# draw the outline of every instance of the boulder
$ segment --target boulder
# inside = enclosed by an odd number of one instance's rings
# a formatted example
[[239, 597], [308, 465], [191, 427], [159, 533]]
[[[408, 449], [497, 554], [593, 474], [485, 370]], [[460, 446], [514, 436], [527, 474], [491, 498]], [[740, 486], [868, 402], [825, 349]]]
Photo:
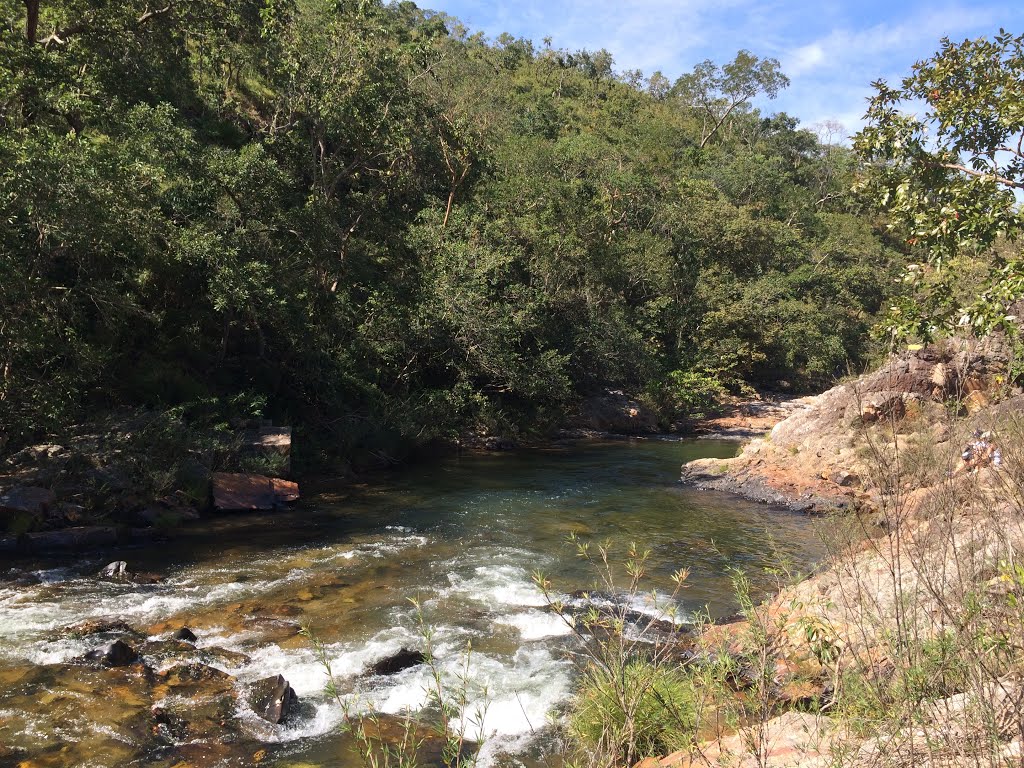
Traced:
[[106, 578], [120, 580], [126, 579], [130, 575], [127, 569], [127, 565], [126, 561], [115, 561], [110, 563], [100, 571], [99, 576]]
[[280, 675], [275, 675], [252, 684], [249, 695], [249, 702], [254, 712], [267, 721], [276, 724], [286, 721], [298, 704], [298, 698], [288, 682]]
[[104, 648], [95, 650], [88, 653], [85, 658], [91, 661], [97, 661], [108, 667], [115, 667], [128, 666], [139, 660], [138, 654], [134, 648], [119, 638]]
[[195, 643], [197, 640], [197, 636], [187, 627], [182, 627], [174, 633], [172, 637], [177, 640], [185, 641], [191, 643]]
[[214, 473], [212, 481], [214, 506], [219, 510], [228, 511], [253, 510], [271, 510], [299, 499], [299, 487], [297, 483], [265, 476], [235, 473]]
[[628, 434], [646, 434], [658, 432], [658, 419], [656, 414], [649, 408], [620, 390], [609, 390], [600, 395], [589, 398], [583, 403], [578, 425], [584, 428], [601, 432]]
[[300, 496], [298, 483], [278, 478], [271, 478], [271, 482], [272, 488], [278, 503], [292, 503], [298, 501]]
[[0, 512], [11, 516], [16, 515], [27, 515], [35, 517], [43, 516], [54, 506], [56, 499], [54, 492], [50, 489], [33, 486], [15, 486], [0, 496]]
[[840, 469], [833, 473], [830, 478], [835, 484], [844, 487], [854, 487], [862, 485], [861, 477], [858, 474], [845, 470]]
[[369, 674], [384, 676], [393, 675], [426, 662], [426, 657], [421, 651], [402, 648], [398, 652], [375, 663], [369, 670]]

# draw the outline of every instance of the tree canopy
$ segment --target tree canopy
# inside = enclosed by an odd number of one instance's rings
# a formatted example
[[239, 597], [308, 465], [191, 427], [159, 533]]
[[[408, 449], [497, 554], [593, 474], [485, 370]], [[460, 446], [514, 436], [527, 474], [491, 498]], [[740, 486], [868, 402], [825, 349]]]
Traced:
[[0, 422], [12, 442], [25, 441], [98, 410], [127, 406], [256, 413], [288, 420], [334, 444], [338, 453], [395, 454], [404, 445], [476, 430], [522, 431], [555, 425], [581, 398], [608, 386], [640, 393], [672, 420], [700, 388], [751, 384], [816, 388], [868, 356], [867, 330], [888, 300], [905, 259], [850, 199], [851, 152], [820, 140], [785, 114], [764, 115], [750, 103], [787, 85], [777, 62], [744, 52], [722, 67], [706, 62], [671, 87], [661, 75], [617, 74], [608, 52], [566, 51], [505, 35], [491, 42], [453, 19], [403, 2], [293, 0], [48, 1], [0, 0], [0, 382]]

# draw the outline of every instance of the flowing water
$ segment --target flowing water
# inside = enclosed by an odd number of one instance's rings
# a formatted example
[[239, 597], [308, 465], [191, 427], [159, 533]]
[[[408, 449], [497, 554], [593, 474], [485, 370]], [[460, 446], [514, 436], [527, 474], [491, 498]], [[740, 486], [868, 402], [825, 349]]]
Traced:
[[[596, 576], [565, 542], [570, 532], [591, 540], [635, 541], [651, 550], [651, 587], [667, 594], [675, 569], [690, 568], [689, 585], [677, 607], [683, 617], [706, 606], [713, 618], [735, 611], [729, 568], [746, 569], [756, 590], [769, 591], [776, 579], [768, 572], [782, 555], [805, 568], [821, 554], [809, 518], [727, 496], [684, 488], [677, 481], [679, 464], [692, 458], [733, 456], [736, 443], [709, 441], [630, 441], [442, 459], [367, 486], [309, 486], [302, 506], [283, 513], [215, 517], [190, 526], [164, 545], [116, 553], [132, 570], [158, 572], [165, 580], [151, 585], [109, 583], [95, 578], [112, 553], [68, 561], [19, 561], [0, 567], [0, 764], [31, 758], [34, 765], [211, 765], [354, 766], [346, 740], [337, 731], [344, 714], [325, 692], [325, 673], [308, 639], [296, 633], [298, 624], [308, 625], [323, 644], [343, 696], [354, 709], [397, 713], [425, 705], [430, 671], [421, 664], [388, 677], [366, 674], [373, 664], [403, 649], [424, 646], [413, 597], [433, 632], [434, 654], [446, 676], [461, 670], [469, 640], [472, 696], [488, 701], [484, 723], [470, 725], [470, 736], [486, 735], [485, 758], [500, 763], [530, 763], [546, 748], [545, 727], [572, 690], [572, 668], [563, 656], [568, 630], [532, 582], [533, 572], [542, 571], [562, 594], [593, 587]], [[221, 717], [239, 726], [219, 740], [215, 729], [161, 730], [152, 725], [153, 707], [174, 708], [173, 690], [129, 669], [100, 669], [70, 662], [111, 640], [109, 636], [60, 636], [62, 628], [90, 618], [118, 618], [159, 640], [184, 624], [194, 629], [202, 662], [231, 674], [227, 684], [243, 692]], [[285, 725], [270, 725], [253, 714], [243, 694], [249, 683], [280, 672], [304, 702], [297, 717]], [[633, 608], [654, 613], [662, 609], [637, 598]], [[172, 663], [146, 658], [157, 673]]]

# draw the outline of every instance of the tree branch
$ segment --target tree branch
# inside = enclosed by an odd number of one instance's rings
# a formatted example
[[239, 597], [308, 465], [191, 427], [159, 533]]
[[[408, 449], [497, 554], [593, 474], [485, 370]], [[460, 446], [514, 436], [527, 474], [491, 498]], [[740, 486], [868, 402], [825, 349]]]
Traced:
[[159, 9], [148, 10], [141, 15], [136, 22], [140, 24], [144, 23], [150, 19], [157, 16], [163, 15], [171, 11], [174, 3], [170, 1], [167, 5]]
[[700, 146], [701, 150], [711, 138], [720, 130], [722, 126], [734, 110], [743, 102], [741, 101], [733, 101], [725, 112], [717, 122], [714, 127], [702, 140]]
[[947, 169], [960, 171], [970, 176], [985, 179], [990, 179], [1009, 187], [1019, 189], [1024, 189], [1024, 182], [1017, 181], [994, 174], [975, 170], [960, 164], [948, 163], [935, 163], [936, 166]]
[[1024, 134], [1022, 134], [1021, 141], [1016, 149], [1008, 146], [1001, 146], [997, 147], [997, 151], [1001, 151], [1009, 153], [1017, 156], [1024, 159], [1024, 152], [1021, 151], [1021, 145], [1024, 140]]

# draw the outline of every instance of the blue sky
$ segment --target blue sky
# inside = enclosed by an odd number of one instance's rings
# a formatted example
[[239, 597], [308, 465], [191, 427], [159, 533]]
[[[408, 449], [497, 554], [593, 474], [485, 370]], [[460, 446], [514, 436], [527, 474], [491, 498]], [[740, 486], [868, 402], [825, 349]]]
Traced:
[[828, 120], [839, 121], [849, 134], [859, 128], [872, 81], [882, 76], [894, 83], [909, 72], [912, 63], [935, 52], [943, 35], [956, 40], [994, 35], [1002, 27], [1015, 34], [1024, 33], [1024, 1], [982, 0], [953, 2], [908, 0], [841, 2], [834, 0], [549, 0], [477, 3], [466, 0], [419, 0], [418, 5], [459, 17], [472, 31], [482, 31], [491, 39], [504, 31], [533, 40], [537, 45], [548, 35], [556, 48], [608, 49], [615, 56], [616, 70], [641, 69], [647, 75], [658, 69], [673, 79], [706, 58], [724, 64], [744, 47], [760, 57], [777, 57], [792, 83], [775, 101], [758, 104], [767, 111], [787, 111], [809, 128]]

